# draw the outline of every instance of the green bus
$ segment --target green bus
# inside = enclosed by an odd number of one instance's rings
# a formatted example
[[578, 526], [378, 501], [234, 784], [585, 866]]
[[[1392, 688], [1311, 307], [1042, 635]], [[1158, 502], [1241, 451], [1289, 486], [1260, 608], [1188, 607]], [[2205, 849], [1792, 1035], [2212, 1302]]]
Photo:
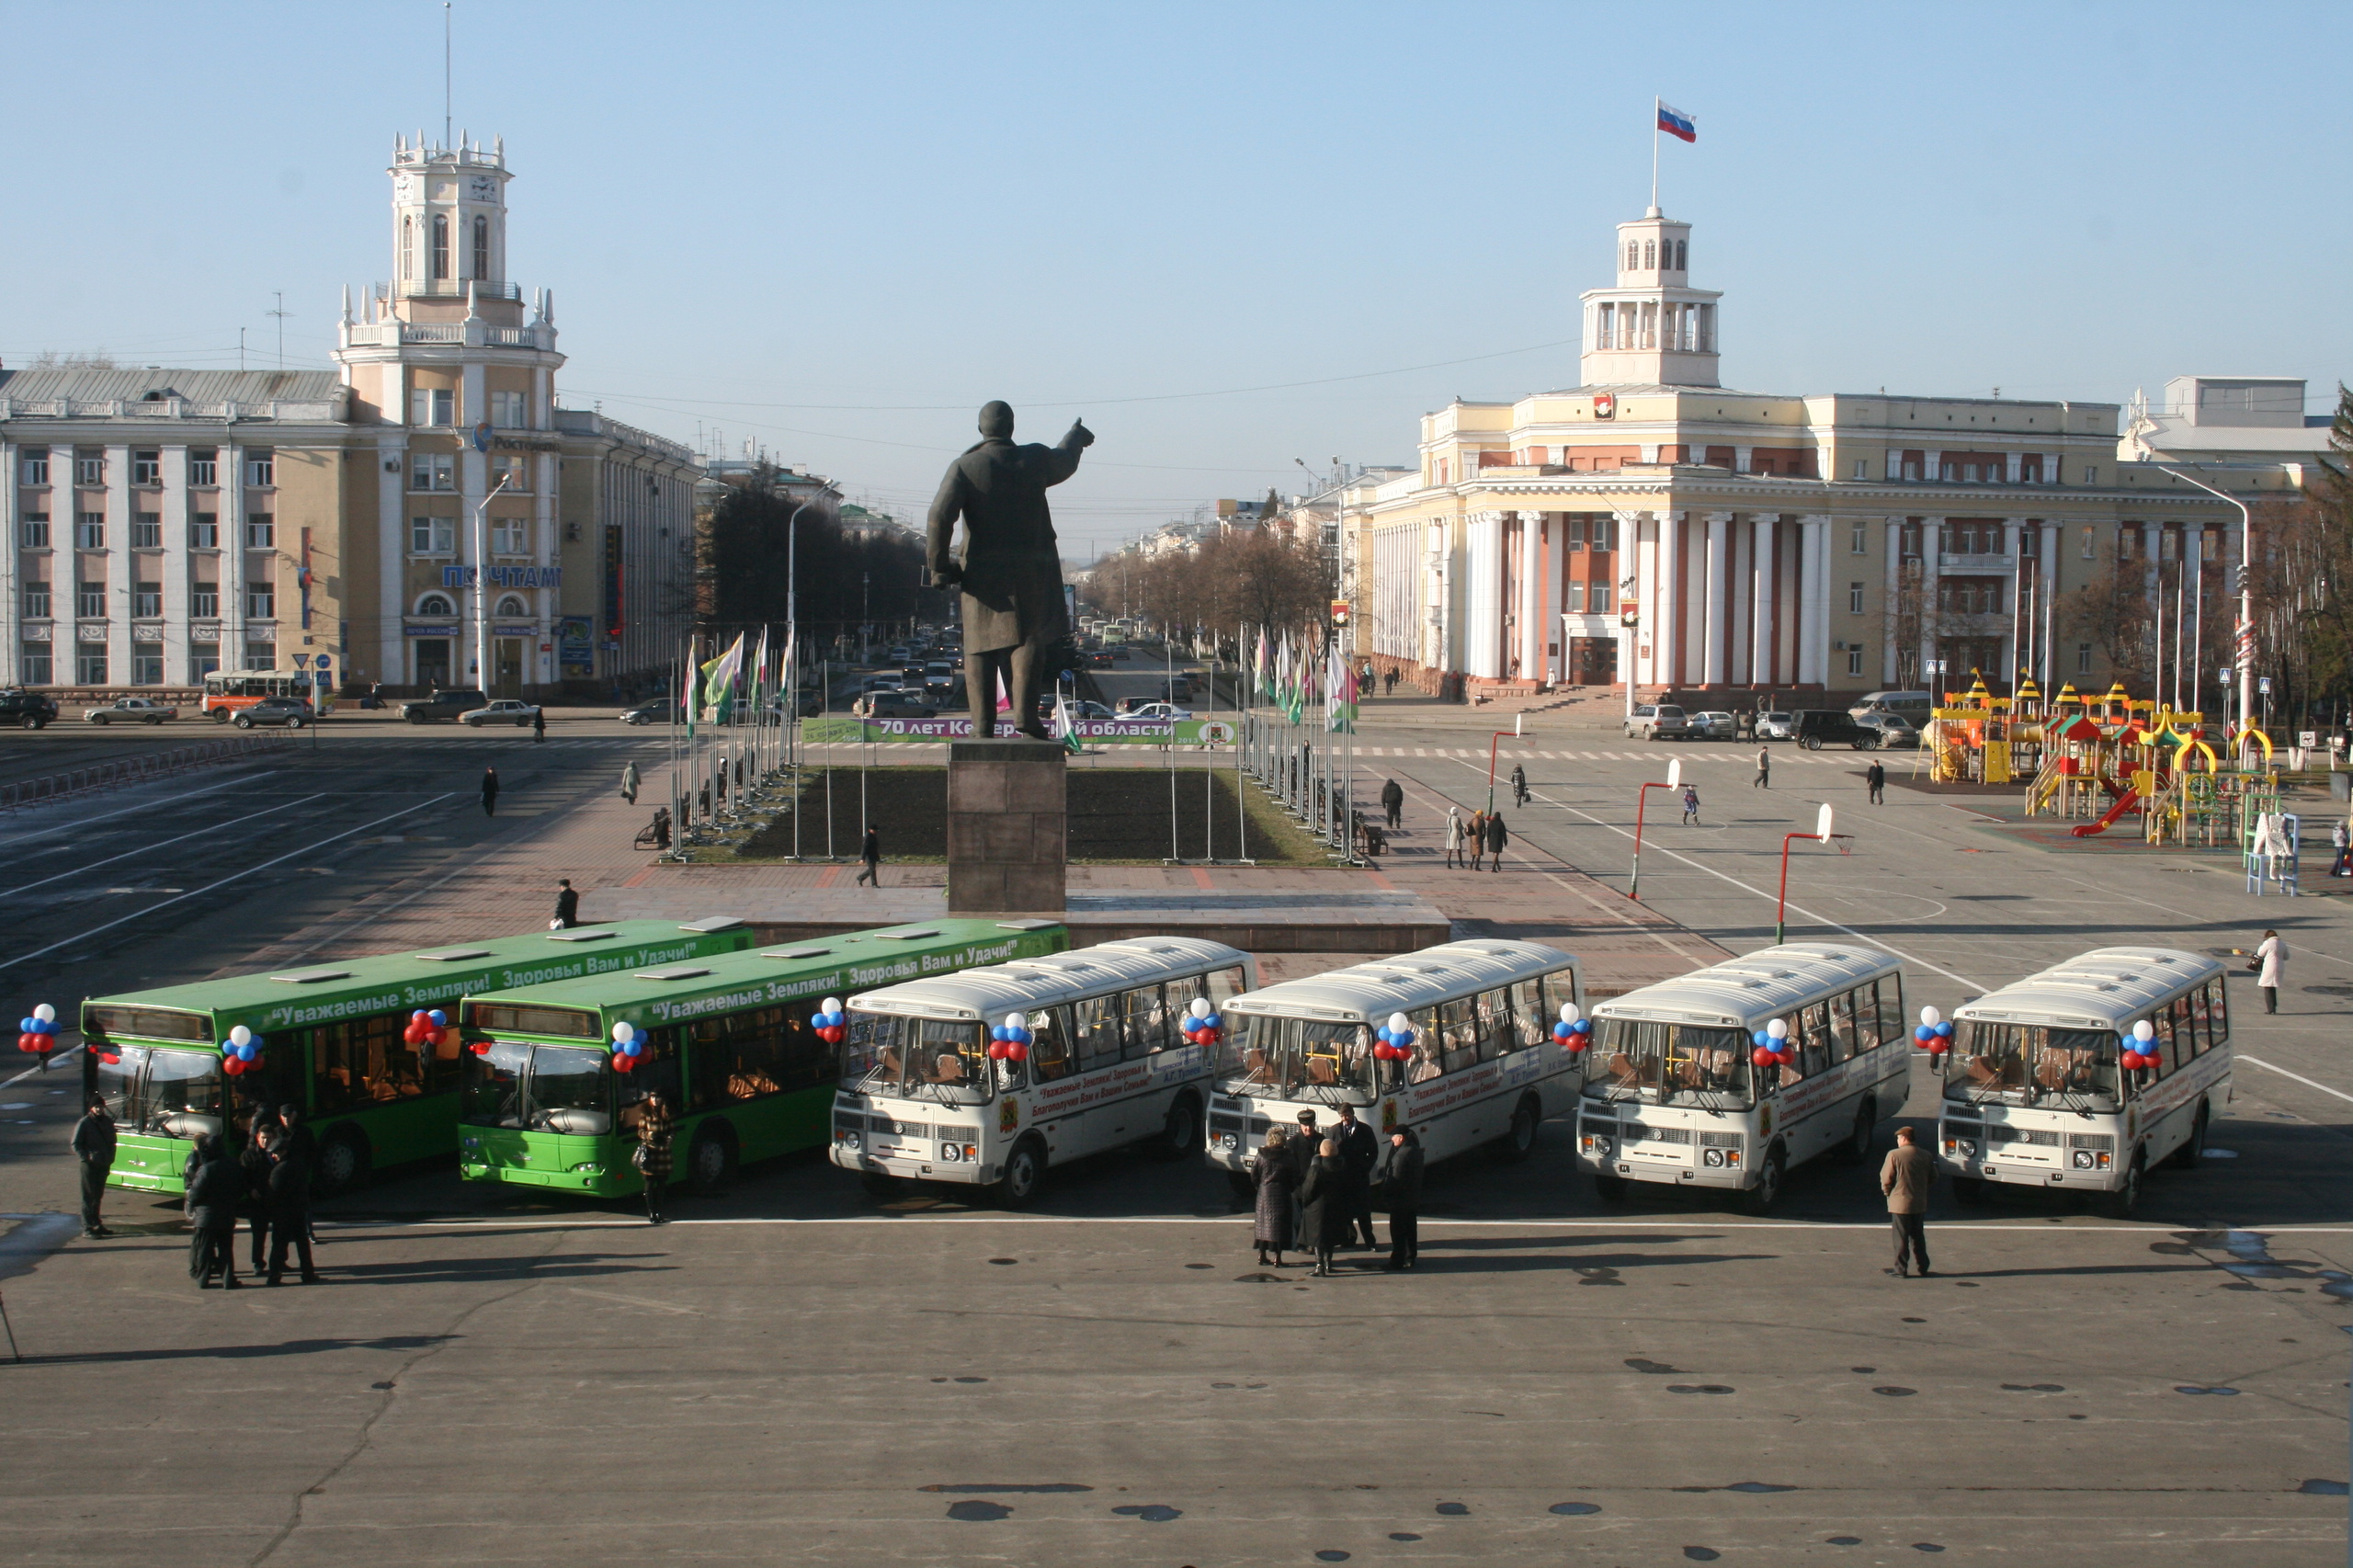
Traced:
[[[82, 1005], [85, 1093], [101, 1095], [118, 1127], [118, 1150], [108, 1186], [167, 1194], [184, 1191], [183, 1172], [194, 1138], [210, 1132], [240, 1143], [258, 1106], [301, 1105], [321, 1143], [316, 1182], [321, 1191], [347, 1189], [365, 1179], [369, 1168], [452, 1153], [457, 1148], [460, 1066], [456, 1011], [464, 994], [742, 951], [752, 945], [752, 931], [742, 919], [721, 917], [688, 924], [649, 919], [544, 931], [436, 949], [246, 974], [87, 1000]], [[222, 1044], [239, 1025], [262, 1040], [260, 1058], [239, 1075], [224, 1074]], [[436, 1008], [451, 1017], [438, 1044], [412, 1044], [405, 1038], [414, 1012]]]
[[[461, 1177], [611, 1198], [643, 1190], [631, 1159], [644, 1097], [658, 1089], [675, 1109], [678, 1179], [712, 1188], [742, 1165], [827, 1142], [841, 1047], [820, 1040], [810, 1019], [822, 1002], [882, 985], [1066, 950], [1068, 931], [1054, 921], [952, 919], [860, 931], [799, 944], [468, 995], [461, 1010], [464, 1085], [459, 1162]], [[646, 1044], [631, 1072], [611, 1066], [615, 1025], [629, 1024]]]

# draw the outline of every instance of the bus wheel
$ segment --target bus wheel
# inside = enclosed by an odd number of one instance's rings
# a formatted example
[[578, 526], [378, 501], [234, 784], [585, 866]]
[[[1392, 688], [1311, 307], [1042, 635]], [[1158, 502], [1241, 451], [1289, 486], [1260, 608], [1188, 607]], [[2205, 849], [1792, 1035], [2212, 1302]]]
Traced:
[[1045, 1170], [1045, 1159], [1042, 1146], [1036, 1139], [1025, 1138], [1009, 1153], [1003, 1176], [995, 1185], [995, 1198], [998, 1207], [1012, 1210], [1026, 1208], [1035, 1198], [1042, 1186]]
[[2197, 1169], [2200, 1165], [2208, 1131], [2209, 1107], [2201, 1101], [2188, 1141], [2168, 1159], [2168, 1165], [2177, 1169]]
[[2141, 1153], [2136, 1150], [2131, 1163], [2126, 1169], [2120, 1186], [2108, 1196], [2107, 1210], [2111, 1218], [2130, 1219], [2137, 1210], [2144, 1166], [2144, 1161]]
[[1877, 1121], [1876, 1108], [1873, 1101], [1867, 1096], [1858, 1108], [1854, 1127], [1849, 1139], [1838, 1151], [1842, 1163], [1859, 1164], [1867, 1160], [1872, 1142]]
[[1628, 1193], [1629, 1184], [1626, 1178], [1615, 1175], [1598, 1174], [1594, 1178], [1595, 1189], [1597, 1197], [1606, 1201], [1616, 1202], [1624, 1200]]
[[1154, 1146], [1154, 1153], [1161, 1158], [1174, 1160], [1199, 1152], [1202, 1146], [1202, 1130], [1198, 1103], [1190, 1095], [1180, 1095], [1172, 1105], [1165, 1118], [1163, 1132]]
[[1494, 1154], [1499, 1163], [1509, 1165], [1523, 1162], [1533, 1150], [1540, 1121], [1539, 1108], [1531, 1098], [1523, 1097], [1515, 1109], [1506, 1133], [1493, 1144]]
[[693, 1185], [705, 1191], [715, 1191], [726, 1184], [735, 1173], [736, 1154], [733, 1138], [725, 1127], [703, 1129], [690, 1147], [688, 1163], [688, 1175]]
[[1784, 1175], [1784, 1154], [1779, 1146], [1768, 1151], [1758, 1171], [1756, 1186], [1742, 1193], [1741, 1209], [1746, 1213], [1760, 1215], [1769, 1213], [1778, 1202]]
[[366, 1181], [372, 1159], [364, 1134], [347, 1124], [333, 1131], [321, 1143], [314, 1182], [322, 1193], [338, 1193], [354, 1189]]

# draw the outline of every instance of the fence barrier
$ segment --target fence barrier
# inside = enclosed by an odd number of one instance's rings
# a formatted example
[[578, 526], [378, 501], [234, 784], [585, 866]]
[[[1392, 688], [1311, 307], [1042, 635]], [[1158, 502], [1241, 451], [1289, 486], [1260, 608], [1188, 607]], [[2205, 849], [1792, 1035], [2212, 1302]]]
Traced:
[[107, 761], [39, 778], [0, 787], [0, 810], [12, 813], [21, 809], [63, 801], [131, 785], [153, 781], [198, 768], [233, 761], [287, 744], [291, 736], [283, 732], [264, 735], [246, 735], [186, 745], [170, 751]]

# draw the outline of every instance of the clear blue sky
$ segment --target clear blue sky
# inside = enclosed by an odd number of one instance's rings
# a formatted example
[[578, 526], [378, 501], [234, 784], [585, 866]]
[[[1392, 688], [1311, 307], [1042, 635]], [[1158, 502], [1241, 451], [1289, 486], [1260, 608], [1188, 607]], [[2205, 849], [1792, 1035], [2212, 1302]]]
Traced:
[[[1646, 204], [1654, 93], [1698, 118], [1698, 144], [1665, 143], [1663, 205], [1694, 223], [1694, 283], [1722, 289], [1725, 381], [1745, 389], [2125, 398], [2180, 372], [2304, 375], [2319, 410], [2353, 358], [2347, 286], [2353, 6], [2328, 5], [540, 5], [459, 0], [456, 122], [509, 149], [512, 276], [557, 291], [568, 400], [687, 440], [713, 426], [892, 506], [920, 506], [987, 397], [1015, 401], [1025, 437], [1050, 439], [1082, 412], [1102, 438], [1056, 506], [1070, 552], [1140, 531], [1210, 498], [1301, 485], [1293, 460], [1411, 461], [1417, 415], [1455, 396], [1504, 397], [1576, 381], [1576, 291], [1610, 279], [1611, 225]], [[284, 290], [288, 361], [325, 366], [340, 289], [389, 275], [387, 161], [394, 131], [441, 126], [441, 7], [431, 0], [222, 5], [112, 3], [8, 6], [0, 54], [15, 196], [0, 271], [0, 357], [107, 348], [126, 363], [215, 366], [276, 360], [273, 290]]]

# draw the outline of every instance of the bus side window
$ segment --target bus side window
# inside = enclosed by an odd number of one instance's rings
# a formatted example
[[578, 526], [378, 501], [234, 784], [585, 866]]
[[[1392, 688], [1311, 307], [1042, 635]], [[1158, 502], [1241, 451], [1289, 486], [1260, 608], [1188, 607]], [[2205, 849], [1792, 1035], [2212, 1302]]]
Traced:
[[1408, 1013], [1409, 1025], [1415, 1033], [1411, 1060], [1405, 1064], [1407, 1084], [1417, 1084], [1440, 1075], [1444, 1068], [1442, 1051], [1444, 1033], [1440, 1007], [1427, 1007]]
[[[806, 1020], [813, 1011], [813, 1004], [795, 1002], [780, 1009], [780, 1019], [774, 1032], [774, 1064], [772, 1069], [779, 1088], [788, 1089], [814, 1085], [838, 1077], [840, 1047], [831, 1046], [820, 1040]], [[855, 1015], [852, 1026], [854, 1031], [863, 1026], [868, 1037], [872, 1033], [870, 1015]]]
[[1828, 1063], [1828, 1024], [1826, 1004], [1817, 1003], [1803, 1007], [1792, 1018], [1792, 1032], [1798, 1038], [1797, 1063], [1781, 1069], [1782, 1083], [1792, 1084], [1824, 1071]]
[[1181, 992], [1184, 983], [1175, 983], [1165, 988], [1159, 984], [1141, 986], [1120, 996], [1124, 1017], [1126, 1059], [1132, 1061], [1170, 1048], [1169, 1004], [1165, 992]]
[[1039, 1083], [1051, 1082], [1068, 1075], [1073, 1069], [1067, 1009], [1062, 1008], [1039, 1008], [1029, 1010], [1029, 1025], [1033, 1037], [1028, 1060]]
[[1491, 1061], [1517, 1047], [1512, 1035], [1512, 1021], [1507, 991], [1499, 989], [1495, 991], [1480, 993], [1475, 999], [1478, 1028], [1477, 1049], [1480, 1061]]
[[2171, 999], [2166, 1010], [2171, 1017], [2174, 1049], [2174, 1065], [2177, 1069], [2188, 1065], [2201, 1051], [2192, 995], [2187, 994]]
[[1543, 1004], [1542, 987], [1539, 979], [1514, 982], [1510, 987], [1512, 1012], [1511, 1026], [1514, 1031], [1512, 1050], [1523, 1050], [1540, 1046], [1549, 1037], [1549, 1017]]
[[1237, 967], [1211, 971], [1204, 983], [1185, 981], [1182, 994], [1171, 994], [1170, 1005], [1176, 1012], [1186, 1011], [1194, 998], [1204, 996], [1212, 1003], [1212, 1010], [1221, 1016], [1223, 1038], [1240, 1047], [1249, 1043], [1252, 1020], [1245, 1016], [1227, 1013], [1225, 1004], [1236, 996], [1247, 994], [1247, 971]]
[[1857, 994], [1846, 993], [1833, 996], [1828, 1004], [1827, 1064], [1834, 1065], [1851, 1060], [1857, 1049]]
[[1121, 997], [1115, 994], [1077, 1002], [1069, 1009], [1074, 1021], [1074, 1038], [1080, 1071], [1086, 1073], [1116, 1063], [1121, 1057]]
[[1901, 1043], [1908, 1033], [1900, 979], [1894, 975], [1885, 975], [1875, 983], [1879, 1001], [1880, 1040], [1884, 1044]]
[[2212, 1043], [2217, 1046], [2228, 1043], [2230, 1038], [2227, 986], [2222, 979], [2218, 978], [2209, 982], [2207, 988], [2211, 994], [2210, 1014], [2212, 1030]]
[[1462, 1070], [1477, 1062], [1477, 1010], [1474, 998], [1464, 999], [1440, 1004], [1438, 1008], [1440, 1057], [1443, 1070], [1449, 1072]]
[[1877, 993], [1878, 985], [1876, 982], [1858, 987], [1853, 994], [1857, 1034], [1855, 1050], [1859, 1054], [1877, 1050], [1885, 1038], [1881, 1029]]

